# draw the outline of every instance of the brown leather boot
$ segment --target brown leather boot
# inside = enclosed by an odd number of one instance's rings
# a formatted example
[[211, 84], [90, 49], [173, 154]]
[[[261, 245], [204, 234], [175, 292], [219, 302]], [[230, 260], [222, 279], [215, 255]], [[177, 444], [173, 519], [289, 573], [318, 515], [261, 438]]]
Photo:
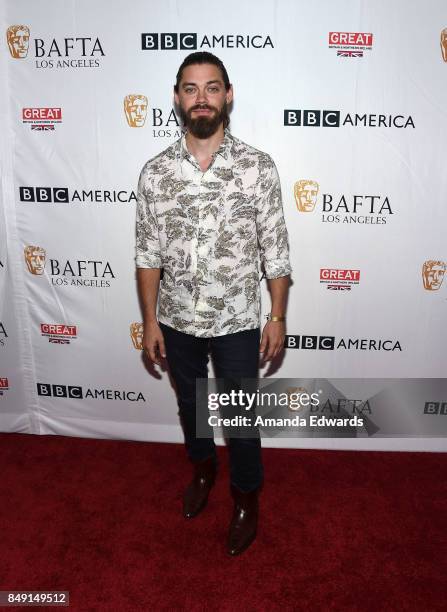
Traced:
[[207, 503], [209, 493], [215, 481], [216, 473], [216, 458], [212, 456], [202, 461], [194, 463], [194, 475], [193, 479], [185, 491], [183, 499], [183, 516], [186, 518], [192, 518], [198, 515]]
[[259, 507], [258, 500], [258, 496], [259, 488], [247, 493], [242, 492], [232, 484], [231, 490], [234, 501], [234, 507], [232, 519], [230, 525], [227, 544], [227, 552], [231, 555], [235, 556], [241, 553], [248, 548], [255, 539], [257, 534], [257, 527]]

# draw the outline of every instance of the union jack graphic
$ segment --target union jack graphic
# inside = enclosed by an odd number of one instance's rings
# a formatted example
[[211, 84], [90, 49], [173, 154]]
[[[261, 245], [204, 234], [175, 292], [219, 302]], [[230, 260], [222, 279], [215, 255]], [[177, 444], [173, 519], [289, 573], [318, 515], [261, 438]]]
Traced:
[[337, 52], [337, 56], [346, 57], [363, 57], [363, 51], [340, 50], [339, 50]]
[[43, 125], [37, 124], [39, 125], [33, 125], [31, 126], [31, 130], [44, 131], [54, 131], [55, 128], [54, 125], [50, 124], [51, 125]]

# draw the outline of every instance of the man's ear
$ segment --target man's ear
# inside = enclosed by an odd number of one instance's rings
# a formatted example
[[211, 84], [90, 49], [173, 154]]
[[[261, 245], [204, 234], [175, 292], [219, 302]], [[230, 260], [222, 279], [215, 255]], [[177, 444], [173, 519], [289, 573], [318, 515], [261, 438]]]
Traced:
[[226, 100], [227, 104], [230, 104], [232, 102], [233, 98], [233, 85], [230, 85], [230, 87], [228, 91], [226, 93]]
[[179, 98], [178, 94], [175, 90], [175, 87], [174, 89], [174, 100], [176, 105], [179, 106]]

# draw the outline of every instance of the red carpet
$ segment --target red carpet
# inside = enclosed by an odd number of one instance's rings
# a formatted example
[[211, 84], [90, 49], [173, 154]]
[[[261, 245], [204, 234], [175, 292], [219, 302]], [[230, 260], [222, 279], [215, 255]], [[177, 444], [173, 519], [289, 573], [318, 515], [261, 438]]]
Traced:
[[224, 545], [231, 509], [227, 480], [226, 449], [219, 449], [221, 472], [205, 512], [189, 522], [181, 517], [181, 493], [191, 474], [181, 445], [0, 433], [0, 456], [2, 471], [0, 590], [69, 590], [71, 610], [87, 611], [184, 610], [260, 611], [267, 610], [373, 610], [425, 611], [446, 610], [446, 581], [447, 455], [439, 454], [264, 449], [266, 483], [261, 499], [261, 521], [258, 539], [240, 558], [227, 557]]

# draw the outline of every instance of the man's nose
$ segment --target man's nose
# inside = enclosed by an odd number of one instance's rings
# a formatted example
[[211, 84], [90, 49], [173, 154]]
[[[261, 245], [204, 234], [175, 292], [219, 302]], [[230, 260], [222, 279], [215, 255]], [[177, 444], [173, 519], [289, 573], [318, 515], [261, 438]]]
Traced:
[[196, 98], [196, 102], [198, 103], [203, 102], [207, 102], [206, 91], [205, 89], [202, 90], [198, 89]]

